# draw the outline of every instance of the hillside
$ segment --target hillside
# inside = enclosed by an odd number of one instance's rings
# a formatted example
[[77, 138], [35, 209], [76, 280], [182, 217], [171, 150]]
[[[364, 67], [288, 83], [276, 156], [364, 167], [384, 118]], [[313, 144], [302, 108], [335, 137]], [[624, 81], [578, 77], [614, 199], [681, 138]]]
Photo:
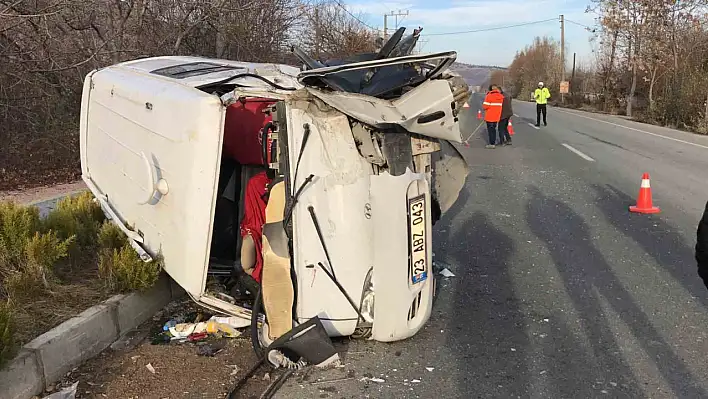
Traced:
[[505, 70], [506, 68], [497, 66], [481, 65], [474, 65], [458, 62], [456, 62], [452, 65], [451, 69], [459, 73], [466, 81], [471, 86], [483, 86], [488, 83], [492, 70]]

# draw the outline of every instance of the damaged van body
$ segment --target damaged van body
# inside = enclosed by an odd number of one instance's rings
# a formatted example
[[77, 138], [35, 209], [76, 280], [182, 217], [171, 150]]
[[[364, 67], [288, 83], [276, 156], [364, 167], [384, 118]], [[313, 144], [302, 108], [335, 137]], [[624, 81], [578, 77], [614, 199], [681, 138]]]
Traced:
[[108, 217], [122, 229], [145, 262], [161, 256], [165, 270], [197, 303], [222, 313], [251, 319], [252, 310], [229, 294], [211, 288], [212, 279], [250, 279], [260, 287], [264, 318], [259, 319], [264, 342], [272, 341], [302, 322], [317, 316], [330, 336], [370, 337], [379, 341], [397, 341], [414, 335], [430, 317], [435, 281], [432, 269], [432, 226], [456, 200], [467, 175], [467, 165], [453, 143], [462, 142], [457, 115], [469, 95], [465, 82], [448, 69], [457, 56], [454, 52], [388, 57], [402, 49], [389, 43], [378, 53], [347, 61], [320, 63], [295, 50], [305, 65], [304, 70], [285, 65], [259, 64], [191, 57], [154, 57], [125, 62], [91, 72], [85, 79], [81, 113], [81, 158], [83, 178]]

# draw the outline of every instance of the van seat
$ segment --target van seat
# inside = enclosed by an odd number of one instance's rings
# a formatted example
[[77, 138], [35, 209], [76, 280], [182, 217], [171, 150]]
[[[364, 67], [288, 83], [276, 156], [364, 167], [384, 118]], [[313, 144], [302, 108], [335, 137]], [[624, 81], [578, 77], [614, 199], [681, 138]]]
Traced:
[[262, 98], [250, 98], [245, 101], [239, 101], [229, 106], [226, 111], [224, 130], [223, 151], [224, 155], [233, 159], [242, 165], [264, 166], [262, 140], [261, 136], [263, 127], [273, 120], [271, 115], [266, 115], [263, 111], [274, 104], [273, 100]]

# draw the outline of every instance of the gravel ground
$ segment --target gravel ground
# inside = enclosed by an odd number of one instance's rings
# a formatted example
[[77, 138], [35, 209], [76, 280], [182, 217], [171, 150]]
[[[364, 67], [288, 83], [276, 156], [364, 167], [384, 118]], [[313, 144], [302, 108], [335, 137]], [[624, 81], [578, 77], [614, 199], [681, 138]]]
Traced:
[[[198, 355], [198, 344], [190, 343], [176, 344], [152, 344], [152, 338], [170, 316], [197, 310], [189, 299], [169, 304], [161, 313], [96, 357], [70, 373], [59, 387], [69, 386], [78, 381], [77, 398], [99, 398], [124, 399], [153, 398], [157, 399], [178, 398], [225, 398], [235, 383], [257, 361], [246, 331], [239, 338], [223, 338], [206, 341], [211, 346], [225, 345], [221, 351], [210, 357]], [[257, 398], [278, 375], [279, 371], [262, 367], [239, 392], [238, 398]]]

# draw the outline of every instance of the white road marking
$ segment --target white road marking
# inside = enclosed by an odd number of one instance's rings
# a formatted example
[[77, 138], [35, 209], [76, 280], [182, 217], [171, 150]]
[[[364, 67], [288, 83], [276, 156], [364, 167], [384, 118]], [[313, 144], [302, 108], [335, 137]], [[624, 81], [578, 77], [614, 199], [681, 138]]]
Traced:
[[540, 128], [536, 126], [532, 123], [529, 122], [528, 125], [537, 130], [541, 129]]
[[513, 115], [518, 118], [520, 116], [518, 114], [514, 113]]
[[638, 132], [662, 138], [673, 141], [691, 145], [701, 148], [708, 149], [708, 146], [695, 143], [667, 136], [662, 135], [627, 126], [603, 120], [579, 114], [566, 111], [560, 110], [556, 108], [555, 110], [563, 113], [576, 116], [587, 119], [604, 123], [614, 126], [619, 127]]
[[591, 162], [595, 162], [595, 160], [587, 155], [576, 149], [568, 144], [564, 143], [562, 143], [562, 145], [577, 155], [586, 160]]

